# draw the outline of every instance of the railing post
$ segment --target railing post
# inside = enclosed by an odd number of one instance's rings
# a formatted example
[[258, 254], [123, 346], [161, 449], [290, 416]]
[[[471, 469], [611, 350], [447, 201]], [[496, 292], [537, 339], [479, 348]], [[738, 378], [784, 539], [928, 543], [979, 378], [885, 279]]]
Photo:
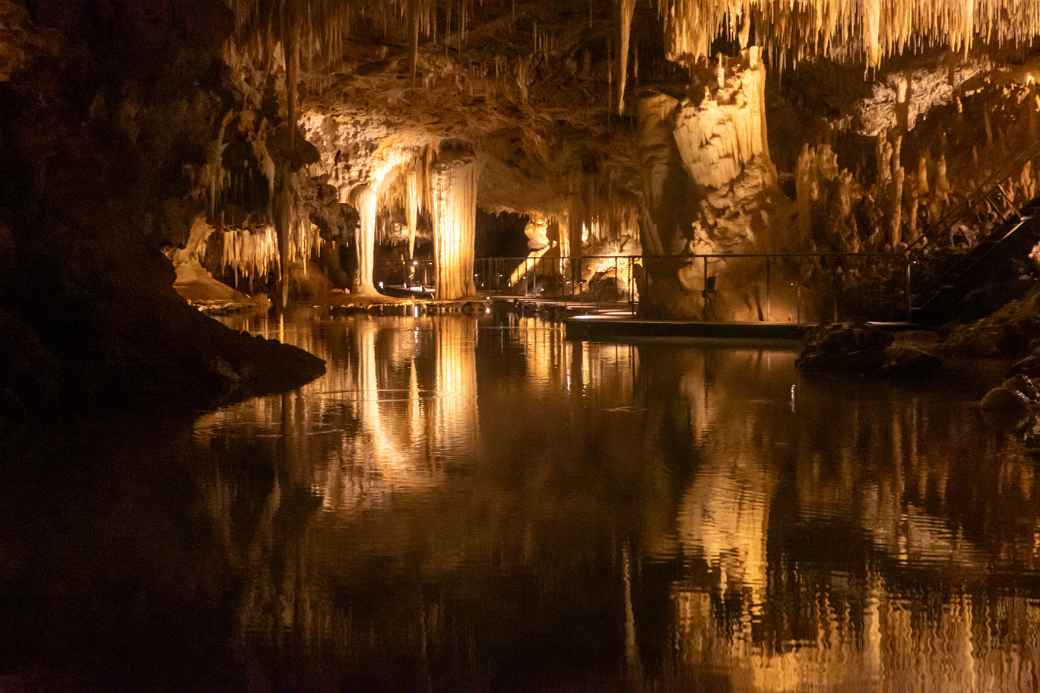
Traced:
[[836, 279], [833, 284], [834, 288], [833, 297], [832, 295], [833, 303], [833, 309], [832, 322], [838, 323], [839, 309], [839, 298], [838, 298], [840, 289], [838, 285], [838, 281]]
[[628, 291], [630, 307], [630, 313], [634, 316], [636, 312], [635, 308], [634, 285], [634, 268], [635, 258], [631, 256], [628, 258], [629, 262], [629, 282]]
[[906, 298], [907, 320], [911, 324], [913, 321], [913, 308], [912, 285], [912, 262], [910, 257], [908, 254], [905, 261]]
[[[580, 256], [578, 264], [578, 268], [576, 282], [579, 292], [583, 289], [583, 276], [584, 256]], [[581, 296], [580, 292], [578, 295]]]
[[614, 257], [615, 271], [615, 288], [616, 292], [620, 292], [620, 283], [619, 278], [620, 280], [618, 265], [618, 260], [617, 256]]

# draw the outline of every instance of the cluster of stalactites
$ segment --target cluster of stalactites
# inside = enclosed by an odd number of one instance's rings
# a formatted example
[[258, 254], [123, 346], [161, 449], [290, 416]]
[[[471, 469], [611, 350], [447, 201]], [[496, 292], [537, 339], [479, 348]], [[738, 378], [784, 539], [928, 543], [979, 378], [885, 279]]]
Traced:
[[[280, 277], [282, 265], [279, 254], [278, 235], [274, 225], [268, 225], [257, 231], [242, 229], [223, 230], [221, 266], [223, 271], [233, 273], [236, 282], [240, 279], [265, 281], [270, 276]], [[319, 255], [324, 241], [317, 226], [307, 221], [294, 221], [291, 227], [288, 242], [288, 264], [300, 263], [306, 273], [308, 260]]]
[[[270, 64], [285, 59], [285, 40], [296, 39], [305, 62], [312, 63], [320, 59], [331, 60], [343, 54], [350, 33], [360, 18], [372, 22], [386, 34], [417, 40], [421, 38], [437, 40], [440, 32], [459, 45], [465, 42], [472, 24], [471, 14], [474, 3], [484, 4], [482, 0], [422, 0], [226, 0], [235, 17], [234, 43], [240, 53], [245, 51], [260, 64]], [[444, 20], [443, 26], [438, 26], [438, 3]]]
[[258, 232], [238, 229], [224, 231], [222, 235], [222, 255], [221, 264], [223, 271], [234, 273], [236, 284], [239, 278], [265, 280], [273, 273], [280, 274], [280, 264], [277, 233], [273, 226], [267, 226]]
[[427, 146], [406, 155], [397, 169], [387, 176], [387, 183], [380, 188], [380, 207], [403, 214], [409, 249], [409, 258], [414, 257], [415, 243], [421, 219], [430, 215], [433, 208], [433, 166], [436, 150], [434, 146]]
[[1034, 0], [657, 0], [664, 26], [669, 60], [692, 63], [709, 57], [712, 42], [719, 36], [738, 42], [746, 48], [753, 26], [756, 42], [768, 48], [774, 62], [782, 68], [802, 60], [824, 57], [845, 62], [865, 62], [869, 68], [878, 68], [884, 59], [906, 52], [944, 46], [966, 54], [977, 38], [997, 47], [1028, 45], [1040, 32], [1040, 4]]
[[607, 243], [624, 243], [626, 239], [639, 240], [640, 218], [641, 212], [636, 196], [617, 185], [609, 174], [593, 175], [582, 173], [573, 178], [566, 214], [556, 216], [563, 255], [577, 257], [584, 255], [586, 250], [601, 247]]

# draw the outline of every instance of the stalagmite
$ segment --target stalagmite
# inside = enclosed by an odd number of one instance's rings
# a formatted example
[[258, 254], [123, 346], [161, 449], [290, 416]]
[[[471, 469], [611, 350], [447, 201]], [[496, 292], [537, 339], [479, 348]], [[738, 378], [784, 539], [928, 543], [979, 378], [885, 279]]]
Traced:
[[919, 158], [918, 167], [916, 192], [920, 196], [927, 196], [929, 193], [928, 159], [926, 155], [922, 154]]
[[797, 209], [800, 239], [804, 242], [812, 239], [812, 204], [814, 197], [815, 175], [814, 171], [815, 155], [810, 145], [805, 144], [799, 156], [795, 174]]
[[[937, 162], [936, 167], [935, 197], [938, 203], [945, 205], [948, 201], [951, 189], [947, 173], [947, 163], [945, 154], [941, 154]], [[1031, 167], [1031, 161], [1026, 165]]]
[[435, 258], [437, 297], [443, 300], [453, 300], [476, 294], [473, 272], [475, 247], [476, 202], [479, 167], [475, 160], [464, 158], [437, 161], [433, 179], [434, 254]]

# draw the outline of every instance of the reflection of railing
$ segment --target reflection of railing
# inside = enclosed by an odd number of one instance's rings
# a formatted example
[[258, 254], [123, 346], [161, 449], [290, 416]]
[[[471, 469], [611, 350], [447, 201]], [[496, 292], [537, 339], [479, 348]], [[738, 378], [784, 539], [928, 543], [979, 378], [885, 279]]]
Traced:
[[[637, 274], [642, 268], [667, 265], [673, 276], [682, 270], [687, 291], [691, 282], [699, 284], [706, 319], [718, 319], [716, 304], [725, 296], [750, 320], [777, 322], [799, 322], [815, 313], [820, 318], [832, 319], [855, 318], [882, 320], [905, 320], [910, 316], [911, 279], [909, 258], [906, 254], [878, 253], [748, 253], [730, 254], [646, 256], [627, 255], [541, 258], [536, 260], [525, 257], [492, 257], [476, 259], [475, 274], [477, 288], [483, 293], [575, 301], [608, 305], [627, 305], [634, 311], [640, 300]], [[509, 278], [522, 269], [523, 281], [513, 287], [509, 283]]]

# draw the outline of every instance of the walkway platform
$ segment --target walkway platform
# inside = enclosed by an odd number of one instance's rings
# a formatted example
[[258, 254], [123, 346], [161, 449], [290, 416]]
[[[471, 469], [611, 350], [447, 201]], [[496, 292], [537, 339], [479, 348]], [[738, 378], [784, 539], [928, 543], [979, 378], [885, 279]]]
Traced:
[[708, 322], [642, 319], [630, 316], [605, 314], [574, 316], [565, 321], [567, 338], [594, 340], [604, 340], [624, 338], [662, 338], [752, 339], [763, 340], [799, 340], [815, 325], [787, 323], [739, 322]]
[[[801, 340], [816, 324], [752, 322], [710, 322], [642, 319], [625, 314], [598, 313], [571, 317], [564, 321], [567, 338], [596, 341], [639, 338], [733, 339], [776, 340]], [[919, 329], [917, 325], [909, 323], [892, 323], [875, 322], [868, 325], [894, 332], [907, 332]]]
[[377, 296], [356, 296], [344, 294], [329, 304], [329, 312], [335, 316], [341, 315], [364, 314], [392, 316], [399, 315], [480, 314], [490, 311], [491, 301], [482, 296], [471, 297], [455, 300], [439, 300], [422, 297], [408, 298], [381, 295]]

